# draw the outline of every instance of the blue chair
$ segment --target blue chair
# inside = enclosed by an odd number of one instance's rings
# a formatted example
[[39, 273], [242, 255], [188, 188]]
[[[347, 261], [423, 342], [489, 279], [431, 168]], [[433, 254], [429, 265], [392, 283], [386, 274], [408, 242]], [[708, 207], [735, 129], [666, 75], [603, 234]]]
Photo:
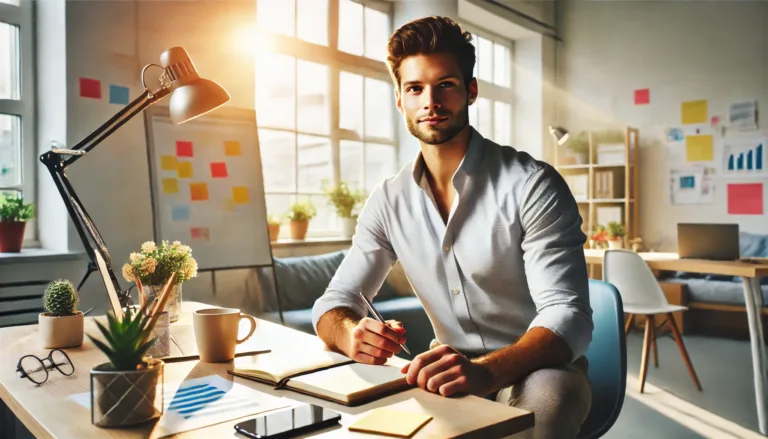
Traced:
[[592, 390], [592, 401], [591, 410], [581, 428], [578, 439], [590, 439], [602, 437], [614, 424], [622, 408], [625, 396], [627, 369], [623, 306], [620, 294], [616, 287], [607, 282], [589, 279], [590, 301], [593, 312], [594, 331], [592, 341], [586, 355], [589, 365], [588, 374]]

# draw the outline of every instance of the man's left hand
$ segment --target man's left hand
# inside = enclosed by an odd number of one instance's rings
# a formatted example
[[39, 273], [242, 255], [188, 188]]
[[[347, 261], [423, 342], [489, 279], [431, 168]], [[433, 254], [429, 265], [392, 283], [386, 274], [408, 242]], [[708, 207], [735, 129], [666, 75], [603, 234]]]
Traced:
[[493, 391], [493, 378], [490, 372], [485, 366], [474, 363], [454, 349], [446, 345], [442, 345], [416, 356], [409, 364], [402, 367], [401, 372], [407, 374], [406, 380], [410, 386], [416, 384], [422, 389], [445, 396], [461, 393], [467, 393], [482, 397]]

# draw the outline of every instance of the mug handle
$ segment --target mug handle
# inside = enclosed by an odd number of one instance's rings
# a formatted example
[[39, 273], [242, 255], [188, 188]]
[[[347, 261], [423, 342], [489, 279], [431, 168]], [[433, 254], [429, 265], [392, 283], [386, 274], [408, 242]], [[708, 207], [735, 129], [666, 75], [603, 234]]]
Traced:
[[244, 342], [249, 338], [250, 338], [255, 331], [256, 327], [256, 322], [253, 316], [246, 314], [241, 313], [240, 315], [240, 319], [246, 318], [250, 321], [250, 325], [251, 325], [249, 333], [243, 338], [237, 340], [237, 344], [240, 344]]

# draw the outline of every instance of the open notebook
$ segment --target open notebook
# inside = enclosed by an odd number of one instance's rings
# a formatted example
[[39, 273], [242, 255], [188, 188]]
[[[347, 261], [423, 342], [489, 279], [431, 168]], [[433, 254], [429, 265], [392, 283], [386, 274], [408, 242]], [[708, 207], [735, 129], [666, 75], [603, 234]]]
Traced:
[[233, 369], [228, 372], [233, 375], [255, 380], [283, 388], [289, 389], [312, 396], [350, 406], [358, 405], [409, 388], [406, 380], [399, 367], [385, 365], [380, 366], [357, 363], [342, 355], [329, 351], [297, 352], [274, 351], [249, 357], [236, 358]]

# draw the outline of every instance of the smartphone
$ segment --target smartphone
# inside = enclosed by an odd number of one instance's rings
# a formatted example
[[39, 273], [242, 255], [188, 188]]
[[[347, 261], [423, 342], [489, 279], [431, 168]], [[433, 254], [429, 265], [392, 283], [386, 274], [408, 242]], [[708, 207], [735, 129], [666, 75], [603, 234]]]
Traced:
[[287, 409], [268, 412], [235, 425], [236, 432], [249, 438], [258, 439], [278, 439], [289, 438], [309, 432], [319, 430], [337, 424], [341, 418], [340, 414], [331, 410], [312, 404], [303, 404]]

